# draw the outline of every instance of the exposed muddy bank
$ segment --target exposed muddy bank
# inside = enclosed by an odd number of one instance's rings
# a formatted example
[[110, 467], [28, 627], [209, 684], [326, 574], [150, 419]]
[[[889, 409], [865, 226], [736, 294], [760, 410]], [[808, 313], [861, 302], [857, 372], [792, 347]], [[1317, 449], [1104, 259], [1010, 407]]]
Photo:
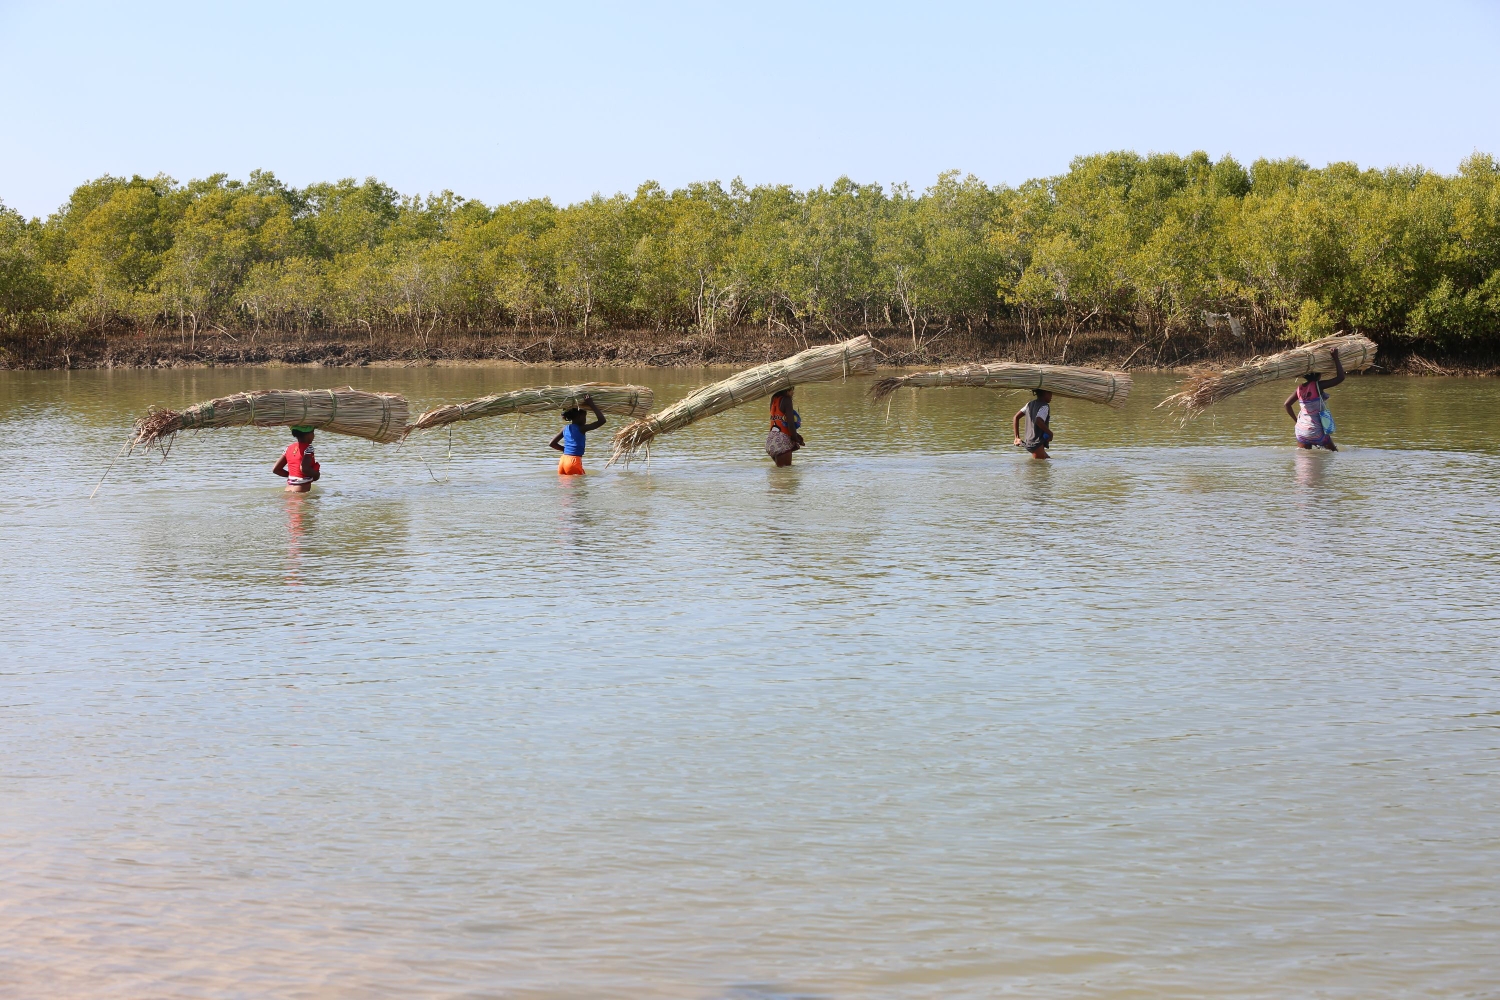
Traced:
[[[0, 369], [201, 368], [247, 366], [398, 367], [452, 364], [504, 364], [562, 366], [640, 365], [666, 367], [758, 364], [837, 338], [833, 335], [805, 338], [766, 333], [763, 329], [740, 329], [707, 336], [648, 330], [612, 331], [585, 336], [577, 332], [503, 332], [481, 335], [435, 337], [424, 343], [414, 339], [326, 337], [289, 338], [211, 333], [187, 342], [174, 337], [108, 333], [74, 343], [37, 346], [22, 356], [13, 352], [0, 355]], [[1229, 366], [1259, 354], [1273, 353], [1295, 344], [1274, 339], [1236, 340], [1224, 336], [1176, 335], [1145, 338], [1126, 332], [1081, 331], [1074, 336], [953, 333], [916, 342], [900, 330], [871, 331], [883, 354], [881, 365], [891, 367], [954, 364], [1002, 359], [1038, 363], [1064, 363], [1128, 370], [1169, 370]], [[1384, 348], [1373, 371], [1408, 374], [1484, 376], [1500, 374], [1500, 359], [1427, 355]]]

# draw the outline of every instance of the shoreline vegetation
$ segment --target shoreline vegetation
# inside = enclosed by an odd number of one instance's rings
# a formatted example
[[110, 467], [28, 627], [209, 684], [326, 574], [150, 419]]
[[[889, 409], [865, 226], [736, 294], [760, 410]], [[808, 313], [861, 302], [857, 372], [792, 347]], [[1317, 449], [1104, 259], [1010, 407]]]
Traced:
[[950, 171], [924, 191], [840, 179], [828, 187], [702, 183], [671, 191], [649, 181], [635, 191], [560, 207], [543, 198], [491, 206], [454, 195], [404, 196], [373, 178], [290, 188], [265, 171], [243, 180], [103, 177], [80, 186], [55, 214], [30, 221], [0, 204], [0, 368], [57, 368], [485, 363], [672, 366], [761, 363], [863, 333], [874, 338], [884, 366], [916, 366], [1002, 360], [1144, 370], [1233, 363], [1340, 332], [1366, 334], [1380, 346], [1379, 370], [1429, 374], [1495, 374], [1500, 367], [1500, 164], [1477, 152], [1449, 176], [1415, 167], [1364, 170], [1346, 162], [1315, 169], [1298, 160], [1256, 161], [1247, 169], [1230, 157], [1117, 152], [1077, 158], [1067, 173], [1010, 187]]
[[[584, 339], [576, 330], [547, 335], [506, 331], [482, 336], [437, 338], [425, 345], [414, 345], [392, 338], [374, 342], [326, 337], [303, 339], [263, 338], [244, 344], [229, 336], [201, 338], [195, 348], [186, 348], [173, 338], [106, 334], [96, 351], [32, 364], [0, 364], [0, 369], [200, 369], [230, 367], [389, 368], [460, 366], [506, 366], [566, 368], [742, 366], [770, 362], [809, 347], [835, 343], [843, 337], [828, 335], [803, 339], [765, 335], [764, 330], [736, 328], [710, 338], [648, 330], [621, 330]], [[1146, 341], [1122, 331], [1080, 331], [1071, 343], [1054, 338], [956, 336], [912, 350], [900, 331], [872, 331], [869, 335], [880, 353], [875, 364], [882, 370], [1006, 361], [1030, 364], [1064, 364], [1124, 371], [1192, 371], [1207, 367], [1231, 366], [1297, 345], [1297, 341], [1269, 338], [1232, 342], [1205, 336], [1179, 335]], [[1365, 374], [1388, 374], [1487, 377], [1500, 375], [1500, 364], [1439, 354], [1434, 358], [1410, 351], [1395, 358], [1382, 356]]]

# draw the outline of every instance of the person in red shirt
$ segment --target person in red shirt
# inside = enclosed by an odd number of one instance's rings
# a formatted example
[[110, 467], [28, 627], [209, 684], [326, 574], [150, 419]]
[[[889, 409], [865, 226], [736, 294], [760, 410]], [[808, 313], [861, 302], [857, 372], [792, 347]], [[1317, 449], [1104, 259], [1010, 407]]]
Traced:
[[778, 467], [791, 466], [793, 452], [805, 446], [806, 442], [799, 432], [801, 423], [800, 416], [793, 406], [792, 388], [777, 392], [771, 399], [770, 410], [771, 425], [766, 442], [766, 451]]
[[310, 492], [312, 483], [321, 478], [320, 466], [315, 457], [313, 448], [314, 428], [305, 426], [295, 426], [290, 429], [296, 441], [288, 446], [273, 469], [274, 474], [287, 478], [286, 492]]

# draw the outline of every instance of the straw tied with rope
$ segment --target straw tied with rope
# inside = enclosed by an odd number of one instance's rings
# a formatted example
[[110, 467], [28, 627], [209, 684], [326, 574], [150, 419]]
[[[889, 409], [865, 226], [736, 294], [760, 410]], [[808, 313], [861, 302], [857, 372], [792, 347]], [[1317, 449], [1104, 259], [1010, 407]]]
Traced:
[[489, 395], [461, 403], [437, 407], [422, 413], [407, 431], [426, 430], [458, 422], [513, 413], [531, 413], [579, 407], [589, 397], [605, 413], [639, 418], [647, 415], [654, 404], [653, 390], [645, 386], [598, 382], [590, 382], [572, 386], [542, 386]]
[[180, 431], [239, 426], [304, 426], [390, 444], [400, 440], [407, 430], [408, 406], [403, 395], [364, 391], [346, 387], [342, 389], [301, 390], [258, 390], [212, 399], [180, 411], [154, 408], [136, 424], [128, 448], [156, 446], [167, 452], [172, 437]]
[[888, 397], [899, 388], [968, 387], [1046, 391], [1055, 395], [1095, 402], [1118, 409], [1125, 405], [1133, 384], [1131, 377], [1126, 373], [1071, 366], [995, 362], [880, 379], [871, 389], [871, 397], [877, 400]]

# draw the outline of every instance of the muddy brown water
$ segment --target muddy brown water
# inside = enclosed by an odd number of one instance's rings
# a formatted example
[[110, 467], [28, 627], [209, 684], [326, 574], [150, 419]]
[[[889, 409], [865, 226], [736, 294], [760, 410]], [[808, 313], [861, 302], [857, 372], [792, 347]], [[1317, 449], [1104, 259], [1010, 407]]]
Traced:
[[1034, 463], [1010, 446], [1009, 417], [1023, 397], [972, 390], [907, 391], [873, 407], [860, 384], [803, 387], [797, 395], [809, 447], [784, 471], [763, 456], [764, 412], [751, 406], [662, 439], [648, 467], [603, 470], [604, 433], [592, 437], [585, 480], [558, 481], [550, 416], [467, 423], [399, 447], [320, 437], [325, 479], [310, 496], [285, 495], [269, 469], [288, 438], [281, 430], [224, 430], [180, 437], [166, 462], [138, 455], [117, 465], [93, 502], [86, 498], [137, 413], [254, 387], [343, 384], [406, 392], [415, 408], [524, 385], [589, 377], [647, 382], [665, 403], [721, 371], [442, 368], [359, 371], [0, 372], [0, 445], [9, 475], [0, 514], [0, 640], [0, 993], [28, 997], [1333, 997], [1492, 996], [1500, 978], [1500, 382], [1389, 377], [1354, 379], [1332, 393], [1342, 453], [1298, 452], [1280, 402], [1290, 386], [1253, 392], [1184, 428], [1153, 408], [1173, 379], [1143, 375], [1125, 412], [1058, 400], [1055, 462]]

